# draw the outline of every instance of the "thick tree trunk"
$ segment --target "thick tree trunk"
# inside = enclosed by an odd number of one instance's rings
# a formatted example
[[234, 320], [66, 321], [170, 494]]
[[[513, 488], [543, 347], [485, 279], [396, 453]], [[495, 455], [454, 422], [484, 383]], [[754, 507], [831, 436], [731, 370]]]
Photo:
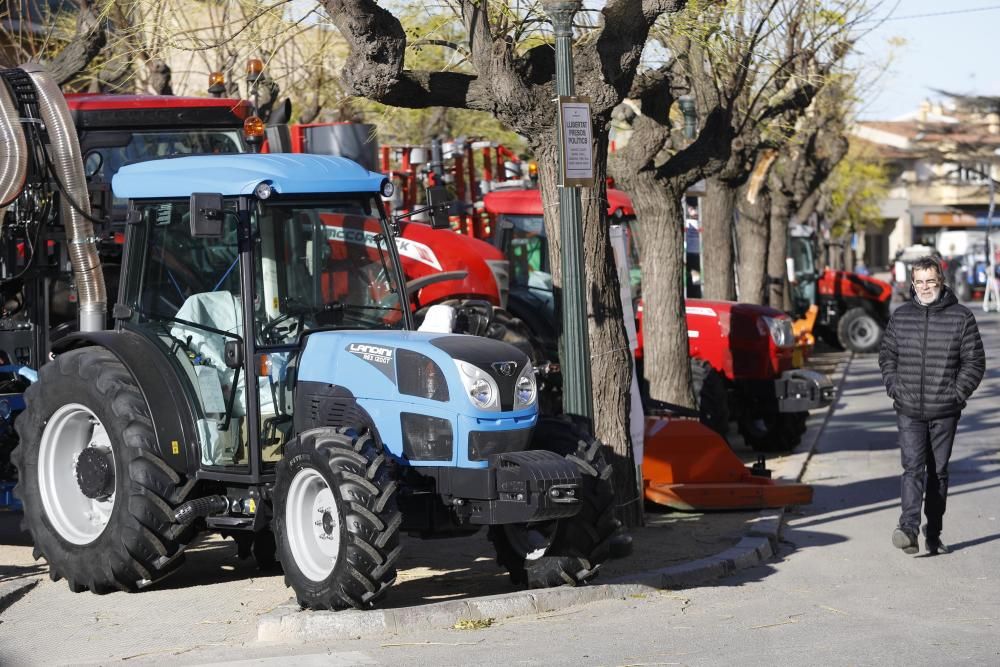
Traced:
[[761, 188], [752, 204], [747, 198], [747, 185], [738, 190], [737, 204], [737, 277], [738, 285], [737, 290], [738, 300], [746, 303], [763, 304], [766, 296], [766, 269], [768, 265], [770, 196], [766, 188]]
[[[632, 360], [625, 329], [619, 286], [607, 221], [604, 188], [581, 189], [583, 236], [583, 265], [591, 271], [584, 276], [562, 276], [560, 225], [556, 166], [558, 162], [555, 139], [532, 148], [538, 162], [545, 220], [558, 314], [561, 319], [561, 287], [567, 279], [582, 279], [587, 297], [588, 328], [590, 349], [595, 435], [609, 447], [613, 464], [620, 519], [628, 526], [640, 525], [642, 519], [642, 506], [630, 433], [630, 393]], [[607, 132], [599, 132], [595, 122], [596, 147], [595, 172], [598, 183], [603, 183], [606, 175]]]
[[734, 189], [728, 186], [718, 178], [713, 177], [706, 179], [706, 191], [702, 208], [702, 274], [703, 296], [708, 299], [736, 300], [734, 268], [732, 225], [736, 193]]
[[768, 275], [768, 295], [767, 304], [775, 308], [785, 311], [791, 311], [792, 306], [786, 266], [788, 229], [790, 214], [789, 206], [790, 202], [789, 198], [779, 190], [771, 190], [771, 206], [769, 218], [769, 226], [770, 234], [767, 271]]
[[664, 187], [662, 183], [644, 173], [629, 181], [630, 195], [641, 225], [640, 254], [642, 260], [643, 292], [643, 339], [651, 343], [643, 348], [644, 377], [650, 398], [693, 408], [697, 406], [692, 392], [685, 310], [683, 260], [684, 225], [680, 193], [676, 187]]

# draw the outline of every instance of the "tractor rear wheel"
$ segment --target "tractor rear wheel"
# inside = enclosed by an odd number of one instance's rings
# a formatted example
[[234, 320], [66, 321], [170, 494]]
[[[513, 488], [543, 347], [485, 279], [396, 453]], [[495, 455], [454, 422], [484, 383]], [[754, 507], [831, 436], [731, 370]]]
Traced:
[[89, 590], [101, 594], [116, 590], [134, 591], [171, 573], [182, 561], [183, 551], [195, 532], [192, 526], [174, 523], [173, 512], [184, 500], [190, 485], [159, 456], [149, 409], [133, 376], [111, 352], [96, 347], [66, 352], [41, 368], [39, 381], [29, 387], [25, 395], [27, 407], [15, 423], [21, 442], [12, 455], [19, 472], [18, 493], [24, 504], [24, 523], [35, 544], [34, 556], [46, 558], [53, 581], [64, 577], [74, 592]]
[[393, 480], [383, 449], [370, 433], [349, 428], [322, 428], [309, 431], [286, 443], [285, 454], [277, 466], [274, 490], [274, 530], [277, 537], [277, 552], [285, 574], [285, 581], [294, 591], [301, 607], [312, 609], [369, 608], [383, 595], [396, 578], [395, 563], [400, 553], [399, 532], [401, 517], [394, 498], [397, 482]]
[[611, 542], [621, 524], [615, 517], [615, 499], [611, 476], [612, 470], [601, 452], [602, 443], [590, 435], [583, 427], [565, 416], [540, 418], [534, 434], [531, 449], [555, 452], [573, 461], [583, 471], [583, 483], [580, 494], [581, 509], [575, 516], [557, 521], [491, 526], [488, 537], [494, 543], [498, 564], [508, 570], [513, 583], [531, 588], [581, 584], [596, 576], [599, 566], [609, 557]]
[[884, 332], [882, 325], [867, 311], [859, 306], [850, 309], [844, 313], [837, 325], [837, 336], [843, 348], [856, 353], [868, 353], [878, 351]]
[[718, 433], [725, 438], [729, 429], [729, 418], [728, 393], [724, 377], [705, 360], [692, 358], [691, 362], [692, 383], [697, 403], [701, 423]]
[[785, 413], [775, 412], [764, 415], [756, 419], [745, 419], [740, 422], [739, 429], [745, 443], [755, 451], [765, 453], [778, 453], [791, 451], [801, 442], [801, 438], [807, 429], [806, 422], [809, 415], [808, 411]]

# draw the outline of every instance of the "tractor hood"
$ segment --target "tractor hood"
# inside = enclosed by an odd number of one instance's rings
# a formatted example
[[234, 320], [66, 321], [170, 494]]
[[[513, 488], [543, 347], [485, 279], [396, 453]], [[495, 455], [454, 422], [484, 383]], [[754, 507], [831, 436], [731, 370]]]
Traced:
[[879, 302], [888, 302], [892, 295], [892, 288], [889, 283], [875, 278], [845, 271], [826, 269], [821, 276], [817, 285], [817, 289], [820, 295], [833, 296], [841, 298], [856, 298], [872, 300]]
[[[390, 453], [414, 466], [456, 465], [471, 468], [488, 468], [490, 453], [524, 450], [538, 414], [534, 370], [527, 356], [508, 344], [482, 337], [414, 332], [344, 330], [319, 332], [307, 336], [298, 367], [297, 401], [303, 401], [296, 418], [312, 412], [314, 425], [343, 422], [345, 414], [365, 414]], [[331, 393], [340, 397], [329, 401]]]
[[[527, 405], [519, 404], [515, 396], [515, 388], [522, 375], [530, 376], [534, 383], [533, 369], [527, 356], [511, 345], [487, 338], [455, 334], [435, 334], [423, 332], [378, 331], [362, 332], [350, 330], [317, 332], [308, 336], [302, 355], [298, 377], [301, 381], [329, 382], [329, 378], [344, 378], [343, 384], [358, 399], [402, 401], [413, 404], [447, 406], [459, 413], [482, 418], [496, 418], [502, 413], [535, 414], [534, 399]], [[493, 400], [487, 405], [473, 402], [469, 390], [480, 378], [492, 388]]]

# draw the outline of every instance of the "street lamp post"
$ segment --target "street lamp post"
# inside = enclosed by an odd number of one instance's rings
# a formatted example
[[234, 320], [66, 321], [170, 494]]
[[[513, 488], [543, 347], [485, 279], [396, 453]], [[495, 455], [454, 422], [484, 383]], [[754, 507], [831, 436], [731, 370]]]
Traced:
[[[563, 402], [564, 412], [593, 419], [587, 309], [583, 258], [582, 219], [580, 194], [578, 188], [559, 183], [559, 198], [562, 276], [561, 294], [562, 334], [561, 366], [563, 379]], [[552, 23], [556, 40], [556, 70], [557, 94], [561, 97], [570, 97], [575, 95], [572, 49], [572, 19], [581, 6], [581, 0], [540, 0]], [[564, 174], [563, 162], [565, 158], [560, 130], [560, 173]]]

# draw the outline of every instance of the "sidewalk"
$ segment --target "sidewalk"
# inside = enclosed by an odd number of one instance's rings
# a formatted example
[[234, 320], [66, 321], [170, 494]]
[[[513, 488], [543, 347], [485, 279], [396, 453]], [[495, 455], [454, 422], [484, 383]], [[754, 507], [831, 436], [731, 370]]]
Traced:
[[[71, 594], [64, 581], [50, 582], [45, 564], [33, 560], [27, 538], [15, 530], [20, 515], [0, 512], [0, 663], [85, 662], [138, 657], [160, 658], [198, 646], [247, 645], [257, 641], [299, 641], [411, 633], [473, 621], [531, 614], [604, 599], [644, 595], [657, 589], [695, 586], [771, 559], [780, 534], [783, 511], [688, 513], [665, 510], [647, 512], [647, 526], [633, 531], [633, 555], [605, 563], [593, 585], [528, 591], [516, 590], [495, 562], [493, 548], [484, 536], [435, 540], [405, 539], [396, 583], [377, 609], [371, 611], [300, 612], [280, 574], [262, 574], [252, 561], [237, 561], [233, 542], [212, 536], [189, 548], [187, 563], [176, 575], [139, 594]], [[775, 479], [798, 480], [830, 412], [813, 413], [802, 443], [793, 454], [768, 459]], [[847, 367], [846, 359], [828, 373], [839, 387]], [[54, 632], [65, 639], [49, 641], [42, 652], [34, 638]], [[733, 446], [749, 464], [756, 456], [739, 442]]]

